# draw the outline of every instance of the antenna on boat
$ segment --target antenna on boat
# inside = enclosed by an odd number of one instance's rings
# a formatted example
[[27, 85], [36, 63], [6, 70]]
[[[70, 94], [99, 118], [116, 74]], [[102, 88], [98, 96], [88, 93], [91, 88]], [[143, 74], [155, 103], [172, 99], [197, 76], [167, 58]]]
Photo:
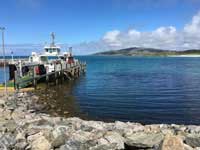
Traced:
[[51, 46], [55, 46], [55, 33], [53, 32], [51, 33], [52, 41]]
[[69, 47], [69, 53], [72, 53], [72, 47]]

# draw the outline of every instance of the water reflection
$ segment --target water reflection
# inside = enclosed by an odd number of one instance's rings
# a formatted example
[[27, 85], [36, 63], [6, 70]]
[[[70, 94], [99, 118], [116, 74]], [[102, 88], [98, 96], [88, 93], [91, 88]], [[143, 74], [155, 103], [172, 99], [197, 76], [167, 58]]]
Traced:
[[73, 89], [76, 84], [78, 84], [79, 80], [75, 80], [71, 81], [67, 81], [63, 83], [56, 86], [52, 82], [51, 84], [47, 86], [46, 84], [40, 84], [38, 88], [35, 92], [36, 95], [39, 96], [39, 100], [38, 103], [46, 106], [43, 110], [43, 112], [48, 113], [54, 116], [70, 117], [77, 116], [78, 116], [85, 119], [87, 118], [86, 115], [81, 113], [79, 107], [78, 103], [77, 103], [76, 99], [73, 95]]

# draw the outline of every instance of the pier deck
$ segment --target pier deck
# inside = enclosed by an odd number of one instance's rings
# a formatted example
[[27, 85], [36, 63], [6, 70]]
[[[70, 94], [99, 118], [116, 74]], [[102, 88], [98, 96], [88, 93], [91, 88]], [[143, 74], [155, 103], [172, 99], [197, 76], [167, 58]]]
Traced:
[[[61, 82], [65, 80], [71, 80], [78, 77], [83, 73], [85, 73], [86, 69], [86, 63], [80, 62], [76, 63], [70, 64], [56, 64], [55, 67], [55, 71], [53, 72], [46, 73], [41, 75], [37, 75], [35, 67], [37, 66], [33, 65], [32, 68], [32, 73], [29, 73], [29, 75], [22, 77], [19, 76], [19, 72], [15, 71], [14, 84], [14, 88], [17, 89], [24, 88], [22, 87], [28, 86], [32, 86], [35, 88], [37, 88], [37, 84], [42, 78], [42, 82], [46, 82], [47, 84], [52, 81], [56, 84], [58, 84], [60, 80]], [[62, 69], [59, 69], [60, 68]], [[51, 78], [51, 81], [50, 80]]]
[[[29, 87], [37, 88], [38, 81], [39, 82], [44, 82], [48, 84], [53, 82], [56, 84], [63, 82], [65, 80], [70, 80], [74, 79], [78, 77], [83, 73], [85, 73], [86, 69], [86, 62], [81, 62], [79, 61], [69, 64], [65, 62], [59, 62], [61, 63], [55, 62], [53, 63], [54, 67], [54, 71], [52, 72], [47, 72], [41, 75], [36, 72], [36, 67], [41, 64], [38, 64], [28, 63], [27, 59], [13, 59], [15, 60], [10, 59], [6, 59], [6, 65], [8, 66], [12, 64], [13, 65], [14, 64], [18, 70], [14, 71], [14, 76], [13, 80], [8, 81], [7, 84], [7, 88], [16, 90], [23, 89]], [[25, 67], [23, 66], [28, 66], [30, 70], [29, 70], [27, 74], [24, 75], [22, 72], [22, 67]], [[0, 66], [4, 66], [4, 60], [2, 59], [0, 59]], [[4, 86], [2, 84], [0, 90], [2, 90]], [[46, 68], [45, 68], [46, 70], [48, 69]]]

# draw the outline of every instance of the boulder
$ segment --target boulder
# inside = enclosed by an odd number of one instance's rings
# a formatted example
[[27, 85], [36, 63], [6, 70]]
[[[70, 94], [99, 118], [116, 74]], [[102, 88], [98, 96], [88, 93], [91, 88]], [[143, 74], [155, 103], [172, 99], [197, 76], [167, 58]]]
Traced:
[[15, 147], [15, 150], [23, 150], [28, 146], [28, 142], [27, 144], [24, 140], [24, 142], [20, 142], [16, 143], [14, 147]]
[[112, 132], [111, 131], [107, 132], [104, 136], [105, 139], [107, 139], [105, 140], [109, 142], [109, 146], [110, 144], [115, 145], [117, 146], [114, 148], [119, 149], [124, 149], [124, 139], [119, 133], [115, 132]]
[[5, 134], [1, 135], [0, 140], [0, 149], [2, 149], [7, 148], [4, 150], [11, 149], [14, 147], [14, 146], [16, 142], [15, 138], [12, 134], [8, 133], [10, 134]]
[[136, 131], [142, 129], [140, 130], [144, 130], [139, 127], [142, 127], [138, 125], [132, 126], [131, 124], [131, 127], [126, 123], [120, 121], [116, 121], [114, 125], [113, 124], [113, 129], [111, 130], [114, 130], [118, 132], [122, 135], [128, 136], [129, 135]]
[[92, 147], [88, 150], [114, 150], [118, 149], [115, 144], [112, 144], [108, 145], [97, 145], [93, 147]]
[[22, 110], [17, 109], [13, 111], [11, 116], [13, 120], [17, 121], [21, 121], [20, 120], [25, 118], [25, 112], [20, 111]]
[[161, 133], [165, 135], [174, 135], [175, 134], [174, 130], [170, 129], [165, 129], [161, 130]]
[[200, 126], [193, 125], [189, 125], [189, 127], [188, 125], [186, 131], [190, 133], [200, 133]]
[[10, 110], [4, 109], [4, 110], [0, 115], [2, 117], [8, 120], [12, 119], [11, 118], [11, 115], [12, 111]]
[[17, 126], [16, 122], [13, 120], [9, 120], [4, 124], [4, 128], [5, 127], [7, 131], [12, 132], [14, 132], [16, 130]]
[[32, 150], [50, 150], [51, 149], [51, 145], [49, 141], [43, 136], [38, 137], [37, 139], [33, 140], [31, 144]]
[[60, 135], [58, 136], [54, 139], [52, 140], [51, 144], [53, 148], [57, 148], [61, 146], [62, 145], [64, 145], [66, 140], [68, 139], [66, 135]]
[[105, 124], [104, 126], [105, 123], [98, 121], [82, 121], [82, 125], [84, 125], [97, 130], [105, 130]]
[[166, 135], [162, 144], [161, 149], [162, 150], [185, 150], [185, 147], [183, 142], [181, 138], [177, 136], [170, 135]]
[[19, 132], [16, 136], [15, 138], [17, 142], [26, 141], [25, 134], [23, 132]]
[[87, 132], [79, 130], [71, 134], [70, 139], [79, 141], [79, 142], [83, 143], [89, 141], [87, 140], [91, 140], [95, 139], [95, 134], [94, 136], [91, 132]]
[[79, 141], [75, 140], [69, 140], [64, 144], [66, 145], [62, 145], [59, 150], [89, 150], [90, 148], [95, 146], [97, 144], [93, 141], [88, 141], [83, 143]]
[[184, 144], [184, 150], [194, 150], [192, 147], [186, 144]]
[[71, 133], [69, 132], [73, 132], [73, 130], [69, 130], [71, 129], [67, 126], [61, 125], [56, 125], [54, 128], [54, 130], [52, 132], [54, 138], [56, 138], [63, 135], [67, 135]]
[[200, 147], [200, 134], [188, 134], [185, 138], [185, 142], [186, 144], [191, 146], [192, 147]]
[[144, 132], [149, 133], [159, 133], [160, 131], [160, 126], [158, 125], [146, 125], [144, 128]]
[[0, 106], [4, 106], [5, 104], [5, 100], [1, 99], [0, 100]]
[[158, 147], [163, 139], [165, 137], [160, 133], [149, 133], [149, 134], [142, 132], [138, 133], [135, 133], [125, 138], [125, 141], [126, 145], [133, 147], [140, 148], [149, 148]]

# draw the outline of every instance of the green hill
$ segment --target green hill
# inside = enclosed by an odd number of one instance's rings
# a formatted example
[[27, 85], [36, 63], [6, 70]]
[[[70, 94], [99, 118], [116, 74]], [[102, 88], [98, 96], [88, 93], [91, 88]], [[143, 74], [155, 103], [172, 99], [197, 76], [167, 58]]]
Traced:
[[117, 55], [122, 56], [166, 56], [183, 55], [200, 55], [200, 50], [190, 49], [192, 50], [179, 51], [169, 50], [165, 50], [149, 48], [142, 48], [132, 47], [134, 48], [129, 48], [117, 50], [106, 51], [104, 52], [95, 53], [94, 55], [112, 55], [119, 56]]

